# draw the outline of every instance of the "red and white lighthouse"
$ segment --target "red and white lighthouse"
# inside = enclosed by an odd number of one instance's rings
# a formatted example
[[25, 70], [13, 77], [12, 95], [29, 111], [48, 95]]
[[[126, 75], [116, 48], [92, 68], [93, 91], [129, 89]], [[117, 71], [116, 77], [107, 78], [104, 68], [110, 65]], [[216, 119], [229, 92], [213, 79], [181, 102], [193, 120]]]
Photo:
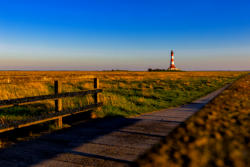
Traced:
[[169, 66], [168, 70], [179, 70], [178, 67], [177, 69], [174, 63], [174, 54], [173, 50], [171, 50], [171, 54], [170, 67]]

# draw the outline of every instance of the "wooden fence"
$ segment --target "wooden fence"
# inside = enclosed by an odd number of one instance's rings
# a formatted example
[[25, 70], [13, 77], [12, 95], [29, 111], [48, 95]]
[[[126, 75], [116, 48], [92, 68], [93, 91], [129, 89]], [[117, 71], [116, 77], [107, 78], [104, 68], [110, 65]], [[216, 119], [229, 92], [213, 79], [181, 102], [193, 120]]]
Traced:
[[[99, 98], [98, 93], [102, 92], [102, 89], [99, 89], [99, 80], [98, 78], [94, 78], [94, 89], [75, 92], [67, 92], [63, 93], [61, 92], [62, 88], [60, 82], [56, 81], [54, 81], [54, 94], [50, 95], [45, 95], [29, 97], [13, 99], [5, 100], [0, 100], [0, 108], [12, 106], [22, 105], [36, 102], [44, 100], [54, 100], [55, 102], [55, 113], [51, 114], [49, 115], [51, 116], [41, 117], [28, 121], [14, 125], [4, 127], [0, 129], [0, 133], [2, 132], [9, 131], [15, 129], [29, 126], [42, 123], [53, 120], [57, 120], [57, 125], [61, 128], [63, 124], [63, 120], [62, 122], [63, 117], [66, 117], [71, 115], [80, 113], [87, 110], [91, 110], [96, 108], [102, 106], [102, 102], [99, 101]], [[68, 97], [83, 96], [87, 95], [89, 94], [93, 94], [94, 100], [94, 104], [92, 104], [77, 108], [65, 110], [63, 112], [62, 107], [62, 98]]]

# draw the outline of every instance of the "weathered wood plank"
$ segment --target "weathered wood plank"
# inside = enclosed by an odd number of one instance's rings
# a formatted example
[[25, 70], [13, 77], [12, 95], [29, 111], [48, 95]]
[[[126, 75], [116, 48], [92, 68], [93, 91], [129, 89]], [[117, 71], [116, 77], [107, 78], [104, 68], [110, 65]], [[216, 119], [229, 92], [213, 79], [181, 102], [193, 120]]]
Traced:
[[86, 95], [91, 94], [102, 92], [102, 89], [92, 89], [94, 90], [90, 90], [75, 92], [68, 92], [62, 93], [51, 95], [45, 95], [29, 97], [13, 99], [5, 100], [0, 100], [0, 106], [16, 105], [17, 104], [33, 102], [45, 100], [51, 100], [61, 98], [67, 97], [82, 96]]
[[98, 107], [102, 106], [102, 103], [97, 103], [99, 104], [95, 104], [87, 105], [83, 107], [78, 108], [70, 110], [71, 109], [63, 111], [49, 115], [47, 118], [41, 118], [40, 116], [40, 120], [38, 117], [38, 120], [30, 122], [26, 121], [28, 122], [22, 124], [14, 125], [1, 129], [0, 128], [0, 133], [8, 131], [19, 128], [21, 128], [25, 127], [42, 123], [54, 120], [59, 120], [61, 118], [76, 114], [83, 112], [87, 111], [85, 110], [90, 110], [95, 108]]

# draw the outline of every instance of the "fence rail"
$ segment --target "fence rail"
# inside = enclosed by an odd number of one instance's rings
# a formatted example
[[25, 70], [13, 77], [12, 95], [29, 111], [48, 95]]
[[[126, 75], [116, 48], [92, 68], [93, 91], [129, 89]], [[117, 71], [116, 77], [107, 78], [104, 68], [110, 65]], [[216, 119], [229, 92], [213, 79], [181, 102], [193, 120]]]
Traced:
[[[5, 100], [0, 100], [0, 108], [16, 105], [21, 105], [29, 103], [32, 103], [44, 100], [54, 100], [55, 102], [55, 113], [52, 114], [46, 117], [40, 118], [42, 117], [36, 118], [31, 121], [21, 122], [23, 123], [8, 126], [4, 126], [0, 129], [0, 133], [2, 132], [9, 131], [15, 129], [29, 126], [42, 123], [53, 120], [57, 120], [57, 124], [60, 129], [63, 125], [63, 121], [62, 118], [65, 117], [83, 112], [87, 110], [91, 110], [102, 106], [103, 104], [99, 100], [99, 98], [98, 93], [102, 93], [102, 89], [99, 89], [99, 80], [96, 78], [94, 78], [94, 89], [75, 92], [67, 92], [61, 93], [61, 84], [58, 80], [54, 81], [54, 94], [50, 95], [45, 95], [29, 97], [13, 99]], [[65, 110], [62, 110], [62, 98], [68, 97], [83, 96], [87, 95], [89, 94], [93, 94], [94, 100], [94, 104], [85, 105], [85, 106], [77, 108]]]
[[45, 100], [51, 100], [61, 98], [69, 97], [82, 96], [90, 94], [98, 93], [102, 92], [102, 89], [92, 89], [94, 90], [90, 90], [75, 92], [67, 92], [58, 94], [50, 95], [45, 95], [29, 97], [13, 99], [5, 100], [0, 100], [0, 107], [8, 105], [16, 105], [20, 104], [33, 102]]

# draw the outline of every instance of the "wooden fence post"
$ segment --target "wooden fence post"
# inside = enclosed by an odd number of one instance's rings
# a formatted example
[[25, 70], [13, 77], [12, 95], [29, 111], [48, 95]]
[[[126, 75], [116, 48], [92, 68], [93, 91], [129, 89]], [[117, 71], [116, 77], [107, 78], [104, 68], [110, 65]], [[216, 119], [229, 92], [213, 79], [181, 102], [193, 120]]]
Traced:
[[[54, 83], [54, 91], [55, 95], [61, 93], [61, 84], [57, 81], [59, 80], [55, 80]], [[56, 99], [55, 102], [55, 111], [58, 112], [62, 110], [62, 99], [60, 98], [58, 99]]]
[[60, 117], [59, 117], [57, 121], [58, 121], [57, 124], [58, 128], [62, 128], [63, 127], [63, 123], [62, 119], [64, 118]]
[[[59, 112], [62, 111], [62, 99], [60, 98], [58, 99], [56, 99], [55, 102], [55, 112]], [[55, 80], [54, 83], [54, 93], [55, 95], [61, 93], [61, 84], [57, 81], [59, 80]], [[60, 128], [62, 128], [62, 123], [63, 125], [62, 118], [63, 117], [59, 117], [59, 119], [57, 121], [57, 126]]]
[[[99, 89], [99, 79], [98, 78], [94, 78], [94, 89]], [[94, 103], [97, 104], [99, 102], [98, 93], [95, 93], [94, 96]]]

